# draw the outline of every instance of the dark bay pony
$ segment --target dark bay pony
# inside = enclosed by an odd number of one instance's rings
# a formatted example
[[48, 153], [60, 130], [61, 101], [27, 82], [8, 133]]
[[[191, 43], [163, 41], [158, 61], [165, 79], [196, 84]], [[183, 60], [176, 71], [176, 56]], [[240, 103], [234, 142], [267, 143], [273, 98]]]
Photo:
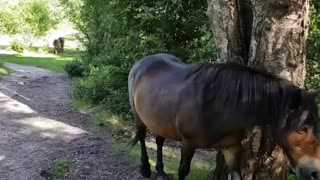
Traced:
[[158, 54], [144, 57], [136, 63], [131, 70], [128, 79], [128, 84], [130, 104], [136, 121], [136, 134], [133, 144], [140, 142], [141, 148], [141, 163], [140, 172], [145, 177], [151, 177], [151, 172], [145, 143], [146, 129], [151, 130], [156, 135], [157, 153], [157, 161], [156, 166], [157, 176], [166, 177], [163, 167], [162, 147], [166, 138], [181, 142], [181, 156], [178, 174], [180, 180], [184, 180], [189, 173], [191, 160], [197, 148], [213, 148], [222, 152], [226, 163], [229, 168], [232, 179], [241, 179], [239, 168], [239, 153], [241, 153], [241, 143], [247, 132], [257, 125], [262, 127], [270, 126], [275, 140], [284, 150], [292, 165], [296, 167], [297, 173], [301, 177], [308, 179], [318, 179], [320, 170], [320, 148], [316, 133], [316, 123], [318, 119], [317, 108], [315, 99], [319, 91], [309, 91], [299, 88], [288, 81], [277, 77], [263, 71], [236, 64], [215, 64], [201, 63], [188, 65], [181, 62], [177, 57], [167, 54]]

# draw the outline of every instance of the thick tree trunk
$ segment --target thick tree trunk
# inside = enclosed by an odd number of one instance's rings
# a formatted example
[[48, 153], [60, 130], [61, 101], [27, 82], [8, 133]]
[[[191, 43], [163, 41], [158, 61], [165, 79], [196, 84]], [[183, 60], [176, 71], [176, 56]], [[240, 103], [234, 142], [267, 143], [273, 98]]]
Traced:
[[[247, 65], [264, 68], [273, 73], [290, 80], [303, 88], [305, 78], [306, 42], [308, 34], [309, 22], [309, 0], [208, 0], [208, 16], [211, 22], [216, 40], [216, 45], [218, 49], [219, 62], [238, 61]], [[256, 127], [248, 136], [247, 140], [243, 142], [243, 146], [246, 150], [242, 158], [242, 166], [241, 168], [244, 179], [286, 179], [287, 175], [287, 161], [281, 149], [269, 138], [268, 129], [261, 129], [260, 137]], [[222, 154], [218, 153], [217, 158], [217, 167], [212, 179], [223, 180], [227, 178]]]

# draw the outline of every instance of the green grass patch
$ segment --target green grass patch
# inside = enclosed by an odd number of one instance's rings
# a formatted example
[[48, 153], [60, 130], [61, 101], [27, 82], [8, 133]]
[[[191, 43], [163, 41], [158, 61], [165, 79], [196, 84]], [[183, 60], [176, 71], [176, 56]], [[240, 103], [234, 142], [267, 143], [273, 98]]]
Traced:
[[6, 67], [1, 63], [0, 64], [0, 78], [3, 76], [9, 75], [11, 72], [11, 70]]
[[12, 54], [0, 54], [0, 58], [3, 62], [7, 62], [12, 63], [23, 65], [27, 65], [39, 67], [51, 70], [55, 72], [64, 72], [64, 68], [66, 64], [70, 61], [71, 61], [80, 54], [80, 52], [75, 50], [67, 49], [65, 49], [65, 51], [57, 56], [53, 56], [55, 55], [50, 56], [47, 54], [26, 54], [22, 53]]
[[[178, 179], [178, 170], [180, 158], [180, 149], [176, 148], [172, 148], [165, 145], [163, 152], [163, 157], [165, 172], [169, 175], [174, 177], [174, 179]], [[205, 180], [209, 179], [210, 172], [213, 170], [213, 163], [197, 157], [195, 156], [192, 161], [191, 165], [191, 169], [190, 173], [187, 178], [189, 180]], [[114, 151], [122, 154], [123, 158], [126, 154], [136, 165], [140, 163], [140, 145], [138, 144], [130, 149], [131, 148], [127, 146], [129, 142], [128, 139], [120, 139], [113, 142], [113, 147], [112, 145]], [[152, 171], [155, 171], [156, 161], [156, 144], [152, 142], [147, 142], [147, 149]]]
[[[90, 126], [90, 130], [97, 133], [100, 132], [107, 131], [112, 133], [113, 140], [112, 147], [115, 152], [119, 153], [120, 157], [128, 159], [132, 162], [131, 164], [137, 168], [140, 163], [140, 147], [139, 143], [135, 146], [131, 148], [128, 144], [131, 140], [132, 133], [135, 132], [134, 125], [133, 121], [126, 121], [106, 111], [103, 106], [92, 106], [85, 103], [77, 101], [73, 105], [75, 107], [93, 115], [92, 121]], [[207, 159], [207, 157], [203, 157], [196, 153], [192, 161], [190, 174], [188, 176], [188, 180], [206, 180], [213, 169], [214, 162]], [[163, 154], [165, 170], [167, 174], [174, 175], [175, 179], [177, 178], [178, 169], [180, 158], [180, 148], [164, 146]], [[147, 141], [146, 146], [147, 144], [149, 159], [153, 173], [155, 171], [156, 159], [156, 144], [151, 141]]]
[[52, 179], [59, 180], [63, 180], [66, 174], [70, 169], [72, 166], [72, 162], [68, 160], [60, 159], [62, 160], [57, 161], [57, 162], [49, 171], [49, 177]]

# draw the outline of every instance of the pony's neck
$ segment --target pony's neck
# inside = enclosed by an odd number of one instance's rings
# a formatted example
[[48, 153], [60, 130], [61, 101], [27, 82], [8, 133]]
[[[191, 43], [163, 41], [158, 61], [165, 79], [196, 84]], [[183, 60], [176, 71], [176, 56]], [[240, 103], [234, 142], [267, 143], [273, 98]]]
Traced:
[[257, 70], [252, 68], [248, 68], [244, 66], [235, 64], [218, 64], [201, 63], [193, 65], [194, 71], [193, 70], [192, 80], [194, 88], [202, 97], [203, 102], [212, 106], [218, 110], [224, 112], [236, 112], [241, 115], [250, 118], [254, 117], [258, 122], [260, 124], [264, 124], [279, 123], [281, 118], [285, 113], [290, 102], [290, 92], [287, 91], [289, 83], [266, 72]]

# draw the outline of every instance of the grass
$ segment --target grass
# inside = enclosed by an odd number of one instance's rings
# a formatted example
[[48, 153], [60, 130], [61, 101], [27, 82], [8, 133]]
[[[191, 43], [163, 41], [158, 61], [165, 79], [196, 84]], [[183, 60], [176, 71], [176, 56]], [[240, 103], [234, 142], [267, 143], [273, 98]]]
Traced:
[[[65, 51], [57, 56], [52, 53], [53, 54], [47, 54], [29, 53], [25, 53], [5, 54], [0, 54], [0, 58], [3, 62], [16, 63], [14, 64], [27, 65], [34, 66], [43, 68], [48, 69], [55, 72], [60, 72], [60, 73], [64, 72], [64, 67], [68, 62], [73, 60], [75, 57], [79, 55], [79, 51], [74, 50], [70, 49], [65, 49]], [[1, 73], [1, 68], [0, 70], [0, 75]]]
[[1, 62], [0, 64], [0, 78], [4, 76], [9, 75], [11, 73], [10, 69], [6, 68]]
[[60, 160], [50, 169], [49, 174], [50, 178], [57, 180], [63, 180], [65, 176], [65, 175], [71, 167], [72, 165], [71, 161], [66, 160], [62, 159]]
[[[112, 145], [113, 151], [119, 153], [119, 157], [128, 158], [137, 169], [140, 162], [140, 145], [138, 144], [131, 148], [128, 144], [130, 141], [134, 126], [132, 122], [125, 121], [117, 116], [113, 115], [106, 111], [103, 106], [92, 106], [82, 102], [77, 101], [73, 103], [76, 108], [84, 110], [93, 115], [90, 128], [92, 132], [97, 132], [95, 133], [106, 131], [111, 132], [113, 137], [113, 141]], [[196, 154], [192, 161], [190, 174], [188, 176], [188, 180], [204, 180], [208, 179], [208, 176], [213, 169], [214, 162], [207, 158], [208, 157], [203, 157], [198, 154]], [[177, 175], [180, 158], [180, 149], [172, 147], [165, 146], [163, 151], [164, 159], [165, 170], [167, 174], [174, 175], [177, 180]], [[147, 141], [146, 146], [147, 144], [149, 159], [153, 173], [155, 171], [156, 157], [156, 144], [151, 141]]]

